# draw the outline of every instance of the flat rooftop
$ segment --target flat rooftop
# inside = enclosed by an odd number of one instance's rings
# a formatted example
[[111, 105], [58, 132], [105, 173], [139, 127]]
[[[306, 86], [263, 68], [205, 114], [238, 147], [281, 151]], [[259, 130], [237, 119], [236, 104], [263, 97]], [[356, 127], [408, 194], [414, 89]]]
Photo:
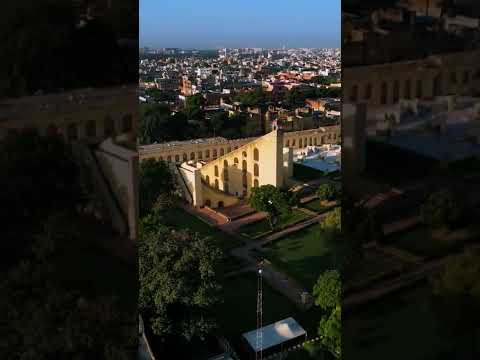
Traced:
[[254, 351], [257, 352], [261, 350], [265, 350], [272, 347], [293, 339], [306, 335], [306, 331], [291, 317], [287, 318], [261, 328], [263, 332], [263, 348], [257, 348], [256, 339], [256, 330], [255, 330], [242, 334]]

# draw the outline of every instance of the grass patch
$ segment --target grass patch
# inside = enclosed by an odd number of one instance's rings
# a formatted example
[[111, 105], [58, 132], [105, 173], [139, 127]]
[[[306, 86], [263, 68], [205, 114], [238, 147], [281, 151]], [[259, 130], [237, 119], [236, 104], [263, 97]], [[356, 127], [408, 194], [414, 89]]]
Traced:
[[314, 180], [317, 180], [325, 176], [325, 174], [323, 171], [302, 165], [298, 163], [294, 163], [293, 166], [293, 178], [300, 181], [306, 182]]
[[367, 360], [378, 359], [401, 360], [467, 359], [474, 358], [472, 351], [473, 337], [478, 335], [467, 329], [459, 331], [453, 330], [441, 316], [451, 314], [452, 309], [434, 302], [429, 286], [426, 284], [390, 295], [378, 301], [372, 302], [342, 316], [344, 358], [348, 359]]
[[381, 256], [372, 256], [357, 260], [346, 269], [346, 277], [344, 285], [344, 291], [356, 290], [367, 286], [371, 283], [401, 272], [403, 268], [403, 263], [387, 257]]
[[334, 207], [337, 205], [333, 205], [330, 203], [331, 204], [326, 204], [323, 200], [317, 199], [316, 199], [301, 205], [302, 207], [320, 214], [330, 210]]
[[53, 261], [56, 268], [56, 279], [62, 287], [68, 290], [80, 292], [84, 297], [113, 296], [117, 297], [121, 306], [129, 310], [136, 309], [138, 298], [138, 274], [136, 266], [127, 263], [123, 260], [112, 255], [97, 243], [99, 236], [118, 236], [108, 232], [101, 235], [92, 233], [96, 228], [87, 228], [88, 225], [75, 224], [72, 222], [71, 226], [78, 228], [78, 238], [63, 242], [58, 242]]
[[232, 236], [212, 226], [205, 221], [191, 214], [180, 208], [175, 208], [167, 210], [163, 215], [165, 219], [165, 225], [171, 227], [178, 229], [187, 229], [197, 233], [201, 236], [209, 236], [216, 240], [217, 240], [219, 246], [225, 251], [238, 247], [243, 245], [243, 241]]
[[281, 230], [287, 227], [295, 224], [299, 222], [307, 219], [312, 216], [306, 213], [299, 210], [294, 209], [287, 215], [279, 218], [278, 221], [273, 230], [271, 228], [269, 223], [267, 219], [263, 219], [259, 221], [249, 224], [242, 226], [238, 231], [243, 235], [252, 239], [256, 239], [257, 238], [273, 232]]
[[428, 227], [422, 226], [417, 226], [412, 229], [389, 236], [389, 243], [390, 243], [408, 252], [429, 258], [440, 257], [446, 255], [462, 246], [462, 242], [452, 241], [445, 241], [438, 239], [433, 239], [431, 231]]
[[[223, 303], [218, 306], [217, 318], [221, 333], [238, 342], [242, 333], [256, 329], [256, 307], [257, 279], [256, 274], [252, 272], [230, 278], [224, 280], [223, 289]], [[264, 280], [263, 287], [263, 320], [264, 326], [289, 317], [293, 317], [308, 332], [310, 337], [316, 336], [318, 326], [322, 313], [318, 307], [314, 307], [307, 311], [302, 311], [298, 309], [294, 303], [271, 287]]]
[[273, 266], [286, 273], [297, 280], [309, 291], [313, 290], [313, 286], [321, 273], [326, 270], [335, 268], [336, 264], [337, 244], [331, 234], [322, 231], [320, 224], [316, 224], [289, 236], [281, 239], [269, 246], [265, 248], [265, 257], [271, 262]]

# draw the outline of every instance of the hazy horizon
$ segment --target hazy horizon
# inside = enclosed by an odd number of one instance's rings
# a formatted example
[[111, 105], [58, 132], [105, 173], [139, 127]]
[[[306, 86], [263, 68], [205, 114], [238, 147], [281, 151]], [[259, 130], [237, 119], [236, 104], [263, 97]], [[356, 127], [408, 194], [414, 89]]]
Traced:
[[309, 0], [283, 0], [269, 1], [247, 0], [231, 0], [227, 2], [220, 0], [210, 0], [206, 3], [195, 0], [167, 0], [160, 2], [153, 0], [140, 0], [140, 47], [193, 49], [202, 50], [215, 50], [225, 48], [252, 48], [279, 49], [283, 47], [290, 48], [340, 48], [341, 22], [340, 8], [342, 3], [338, 0], [313, 2]]

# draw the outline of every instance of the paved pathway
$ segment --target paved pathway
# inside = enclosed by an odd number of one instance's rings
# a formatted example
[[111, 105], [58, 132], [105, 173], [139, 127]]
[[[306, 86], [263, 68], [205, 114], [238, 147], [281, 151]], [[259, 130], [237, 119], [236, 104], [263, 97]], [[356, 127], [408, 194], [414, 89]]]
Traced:
[[286, 236], [293, 233], [297, 232], [302, 229], [309, 226], [319, 222], [325, 217], [327, 213], [323, 213], [315, 216], [311, 218], [284, 229], [269, 235], [268, 235], [259, 242], [262, 246], [278, 239]]
[[[257, 258], [254, 253], [257, 252], [261, 257], [262, 246], [293, 233], [320, 221], [327, 213], [313, 216], [313, 217], [294, 225], [269, 235], [260, 240], [250, 241], [242, 246], [229, 251], [231, 255], [245, 260], [247, 265], [241, 269], [230, 273], [224, 274], [227, 278], [247, 272], [256, 272]], [[263, 274], [265, 281], [272, 287], [284, 295], [301, 308], [308, 308], [313, 305], [313, 298], [306, 289], [294, 279], [282, 272], [274, 268], [270, 265], [266, 263]], [[266, 213], [256, 213], [244, 216], [231, 221], [224, 216], [208, 208], [203, 208], [199, 209], [187, 204], [182, 204], [181, 207], [190, 214], [202, 217], [211, 224], [232, 235], [243, 239], [236, 231], [241, 227], [261, 220], [266, 217]]]
[[[293, 278], [267, 264], [264, 269], [264, 279], [275, 289], [287, 297], [298, 306], [302, 308], [309, 308], [313, 303], [313, 298], [306, 289]], [[321, 220], [327, 214], [321, 214], [280, 231], [267, 236], [259, 241], [252, 241], [241, 247], [231, 250], [232, 255], [243, 259], [249, 264], [246, 271], [255, 271], [256, 267], [257, 259], [253, 253], [256, 252], [261, 256], [262, 247], [280, 238], [296, 232]], [[306, 292], [306, 302], [305, 305], [301, 296]], [[227, 275], [232, 276], [232, 274]]]
[[266, 218], [266, 213], [260, 212], [252, 214], [237, 219], [230, 222], [219, 225], [219, 228], [226, 232], [231, 233], [235, 233], [239, 228], [248, 224], [256, 222]]
[[[362, 304], [372, 300], [380, 298], [396, 290], [410, 286], [415, 283], [424, 279], [429, 275], [442, 270], [445, 265], [451, 258], [463, 255], [463, 252], [449, 255], [440, 259], [436, 259], [429, 261], [407, 273], [404, 273], [393, 279], [388, 280], [369, 289], [355, 293], [353, 293], [344, 298], [343, 303], [344, 308], [348, 308], [353, 306]], [[480, 244], [472, 244], [467, 248], [474, 249], [480, 249]]]

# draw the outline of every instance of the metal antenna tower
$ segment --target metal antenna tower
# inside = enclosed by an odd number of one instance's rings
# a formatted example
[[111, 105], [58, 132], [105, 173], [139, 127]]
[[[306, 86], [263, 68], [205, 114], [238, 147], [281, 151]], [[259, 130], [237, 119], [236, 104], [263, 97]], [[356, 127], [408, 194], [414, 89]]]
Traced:
[[260, 261], [257, 265], [257, 318], [256, 341], [256, 360], [263, 360], [263, 328], [262, 330], [263, 324], [263, 282], [262, 278], [263, 268], [263, 261]]

